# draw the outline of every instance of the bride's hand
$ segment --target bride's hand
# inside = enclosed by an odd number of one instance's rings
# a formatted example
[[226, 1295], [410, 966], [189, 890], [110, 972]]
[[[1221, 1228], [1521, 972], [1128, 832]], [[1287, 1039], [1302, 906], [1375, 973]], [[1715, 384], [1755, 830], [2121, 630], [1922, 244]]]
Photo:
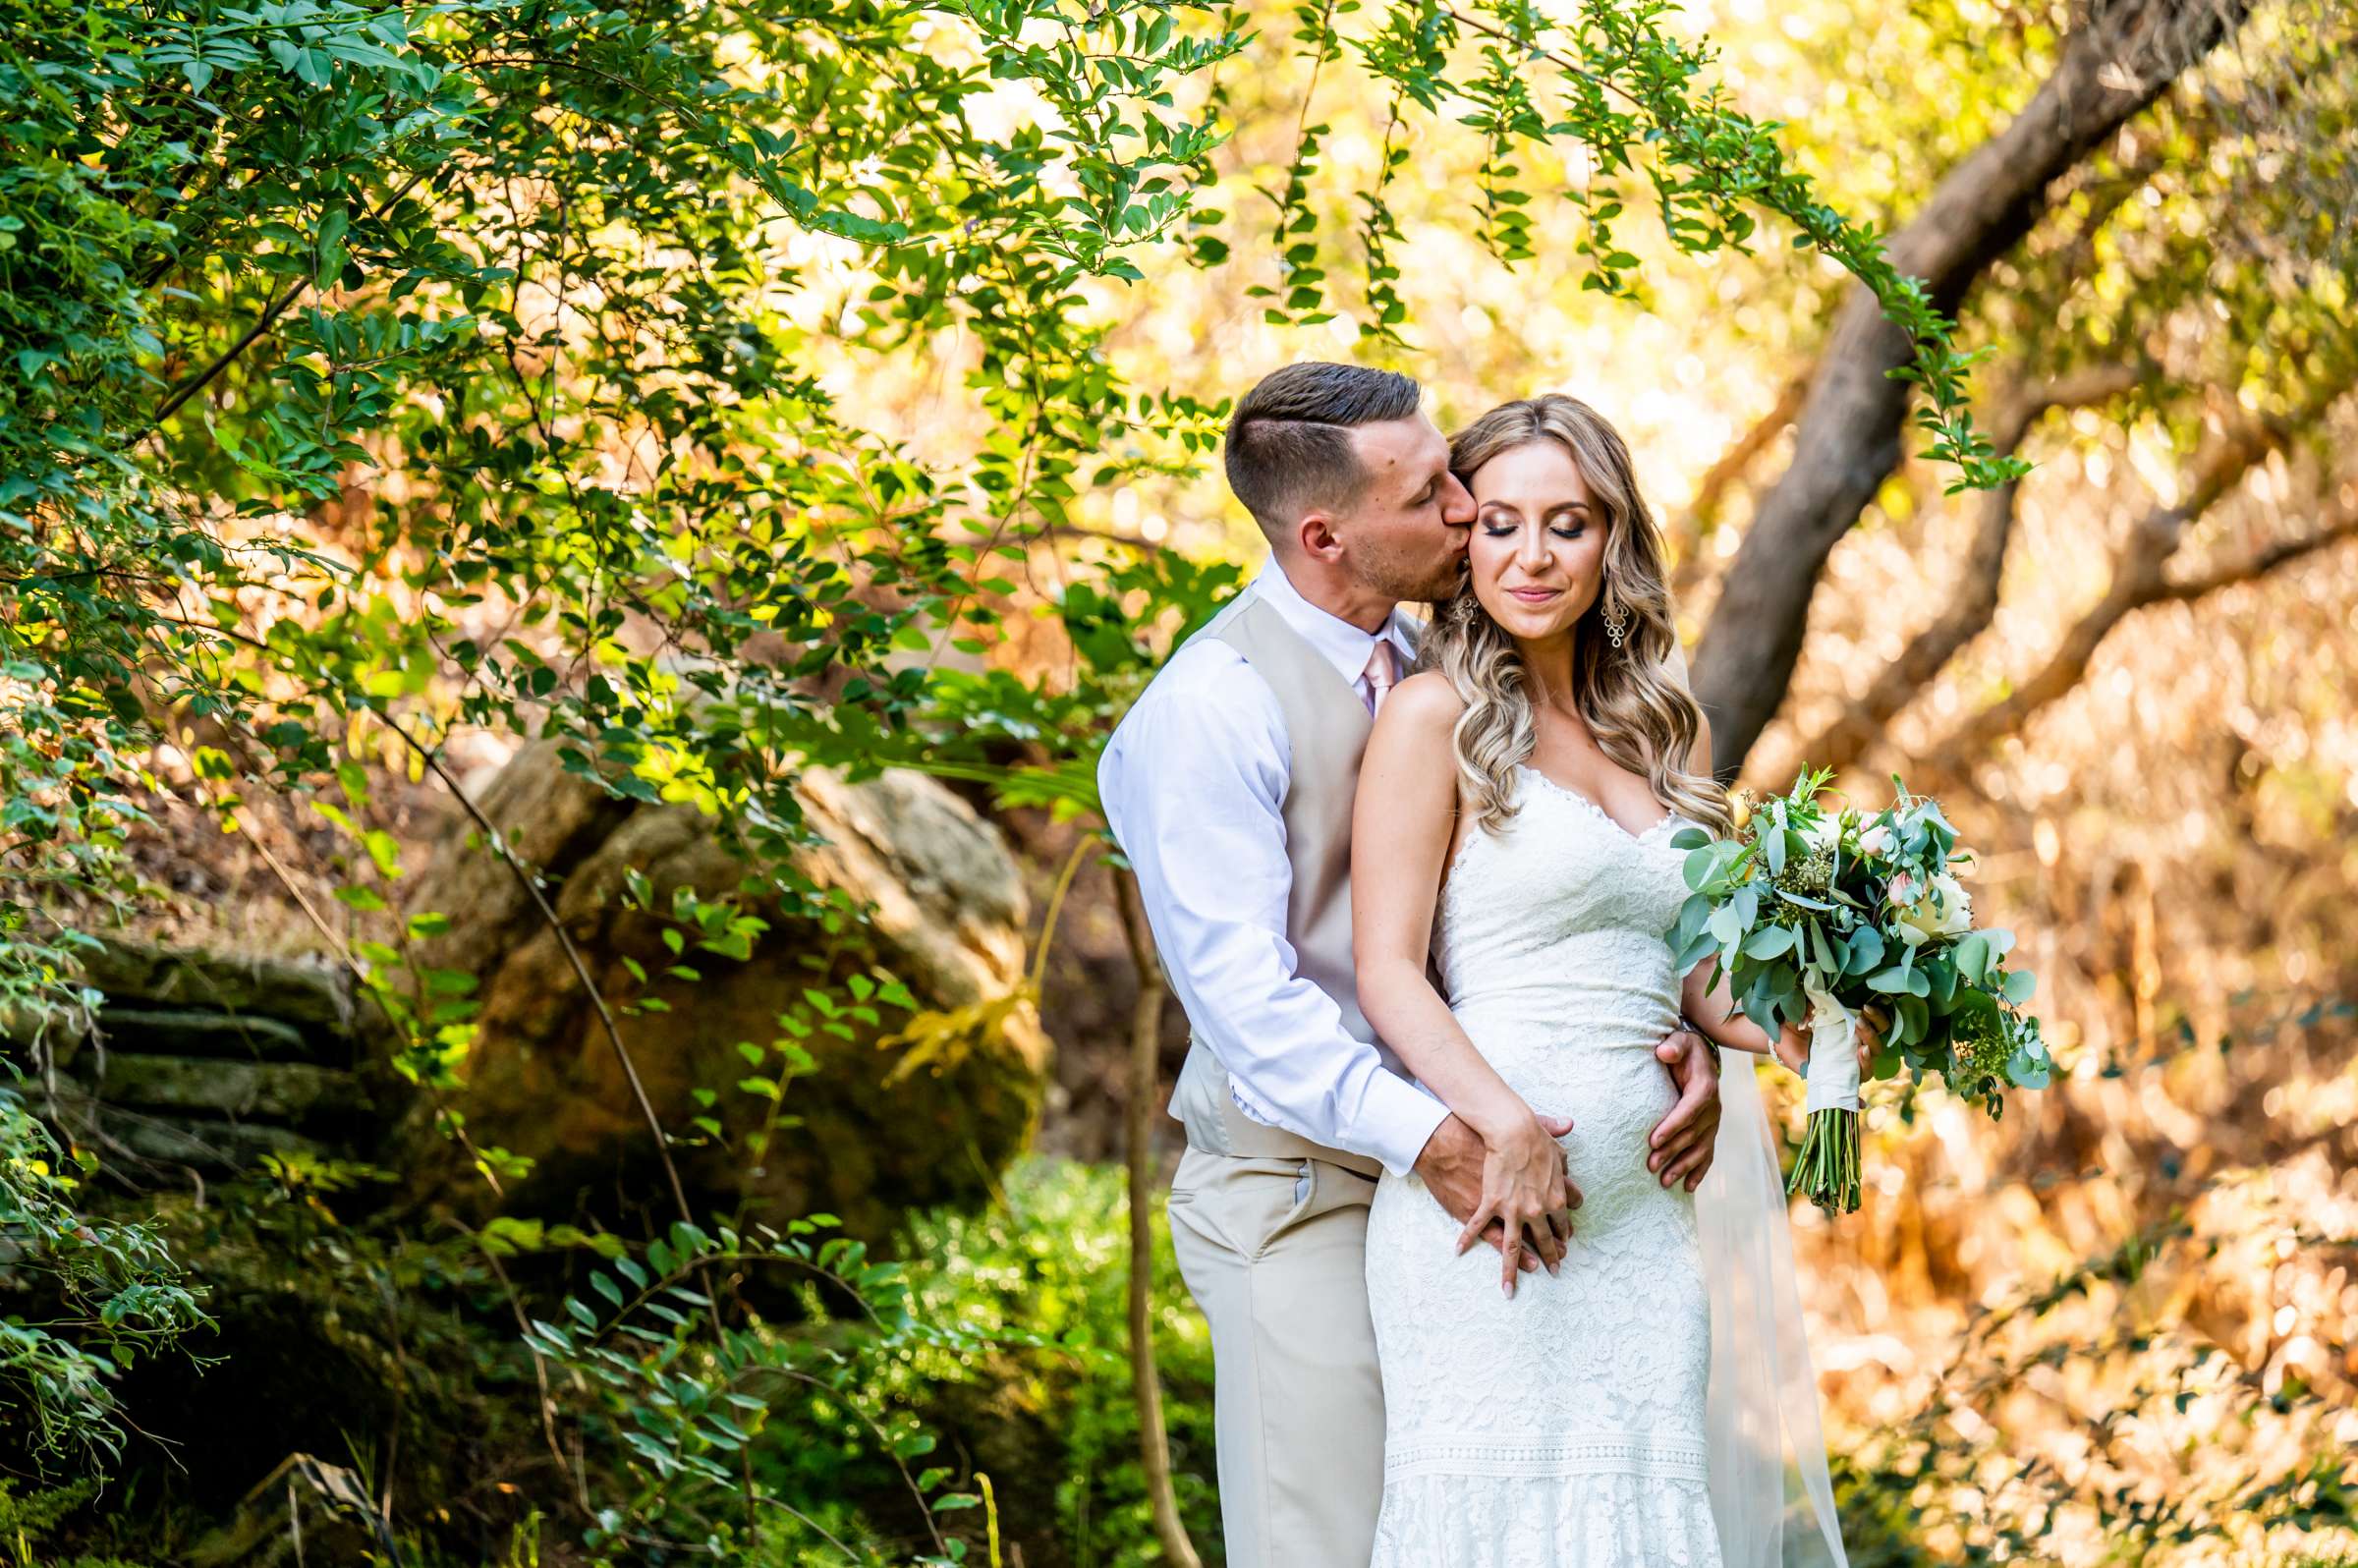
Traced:
[[[1855, 1034], [1861, 1077], [1865, 1078], [1871, 1070], [1873, 1058], [1889, 1021], [1888, 1015], [1880, 1004], [1869, 1004], [1855, 1019]], [[1772, 1048], [1777, 1059], [1798, 1075], [1807, 1077], [1810, 1036], [1799, 1025], [1787, 1022]]]
[[1578, 1189], [1570, 1183], [1558, 1138], [1571, 1131], [1569, 1118], [1541, 1117], [1525, 1109], [1486, 1133], [1482, 1198], [1459, 1234], [1456, 1250], [1460, 1256], [1484, 1236], [1485, 1231], [1494, 1220], [1503, 1232], [1496, 1242], [1502, 1255], [1502, 1293], [1512, 1299], [1526, 1245], [1536, 1249], [1552, 1274], [1560, 1263], [1564, 1241], [1571, 1233], [1568, 1211], [1583, 1201]]

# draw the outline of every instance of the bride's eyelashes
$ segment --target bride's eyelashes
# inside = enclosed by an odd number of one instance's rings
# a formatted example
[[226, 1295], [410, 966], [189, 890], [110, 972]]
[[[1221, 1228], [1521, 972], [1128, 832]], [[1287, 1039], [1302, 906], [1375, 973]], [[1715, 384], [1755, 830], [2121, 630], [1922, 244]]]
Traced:
[[[1567, 541], [1577, 541], [1585, 534], [1586, 521], [1576, 518], [1569, 522], [1550, 525], [1548, 532]], [[1521, 525], [1517, 523], [1500, 523], [1486, 520], [1483, 525], [1486, 535], [1494, 538], [1508, 537], [1519, 532]]]

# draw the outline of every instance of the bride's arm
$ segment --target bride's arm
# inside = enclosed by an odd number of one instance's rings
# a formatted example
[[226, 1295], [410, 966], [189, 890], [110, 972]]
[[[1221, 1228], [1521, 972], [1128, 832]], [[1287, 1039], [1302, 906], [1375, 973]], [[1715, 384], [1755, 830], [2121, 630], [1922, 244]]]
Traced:
[[1480, 1136], [1486, 1148], [1481, 1199], [1459, 1239], [1461, 1253], [1493, 1218], [1504, 1221], [1505, 1283], [1511, 1296], [1519, 1235], [1528, 1224], [1535, 1238], [1547, 1234], [1549, 1218], [1578, 1201], [1565, 1173], [1557, 1130], [1545, 1125], [1478, 1051], [1430, 980], [1426, 967], [1437, 896], [1456, 818], [1456, 781], [1450, 732], [1463, 706], [1440, 675], [1426, 672], [1401, 683], [1385, 700], [1362, 762], [1353, 821], [1352, 909], [1358, 1003], [1372, 1025], [1421, 1082]]
[[1699, 1030], [1721, 1046], [1757, 1053], [1771, 1053], [1797, 1072], [1804, 1070], [1807, 1056], [1807, 1040], [1795, 1025], [1785, 1025], [1780, 1038], [1772, 1039], [1750, 1018], [1737, 1011], [1731, 984], [1724, 973], [1715, 986], [1708, 983], [1713, 962], [1708, 955], [1686, 976], [1682, 987], [1682, 1009]]

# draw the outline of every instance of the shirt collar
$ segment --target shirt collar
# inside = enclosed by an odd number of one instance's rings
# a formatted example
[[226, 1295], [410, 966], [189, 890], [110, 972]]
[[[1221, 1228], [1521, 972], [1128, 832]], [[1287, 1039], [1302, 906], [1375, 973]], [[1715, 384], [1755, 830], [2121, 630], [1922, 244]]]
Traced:
[[1256, 576], [1251, 589], [1277, 611], [1287, 625], [1330, 662], [1347, 683], [1356, 683], [1366, 670], [1374, 645], [1379, 638], [1392, 644], [1400, 671], [1404, 673], [1415, 663], [1415, 638], [1406, 612], [1395, 606], [1378, 633], [1370, 634], [1310, 602], [1300, 593], [1272, 555]]

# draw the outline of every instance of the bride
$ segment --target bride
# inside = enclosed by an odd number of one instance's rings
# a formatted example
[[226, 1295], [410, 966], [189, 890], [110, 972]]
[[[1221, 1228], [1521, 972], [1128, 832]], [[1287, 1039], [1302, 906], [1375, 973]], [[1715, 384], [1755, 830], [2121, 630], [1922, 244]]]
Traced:
[[[1381, 705], [1354, 805], [1352, 886], [1358, 995], [1367, 1016], [1415, 1076], [1509, 1160], [1564, 1160], [1572, 1185], [1571, 1238], [1558, 1270], [1517, 1279], [1517, 1260], [1469, 1247], [1491, 1217], [1513, 1234], [1566, 1218], [1485, 1207], [1460, 1228], [1412, 1175], [1382, 1177], [1368, 1219], [1367, 1275], [1386, 1409], [1385, 1473], [1375, 1568], [1619, 1568], [1844, 1562], [1798, 1316], [1776, 1161], [1748, 1066], [1724, 1074], [1719, 1160], [1697, 1193], [1647, 1174], [1647, 1136], [1675, 1096], [1651, 1047], [1684, 1015], [1720, 1045], [1801, 1062], [1802, 1036], [1771, 1039], [1706, 985], [1710, 962], [1682, 978], [1663, 939], [1684, 896], [1678, 827], [1728, 828], [1728, 802], [1709, 772], [1706, 727], [1678, 664], [1661, 542], [1619, 434], [1579, 400], [1551, 395], [1493, 409], [1451, 441], [1451, 467], [1477, 503], [1465, 587], [1437, 611], [1413, 674]], [[1573, 1119], [1560, 1141], [1538, 1123], [1543, 1113]]]

